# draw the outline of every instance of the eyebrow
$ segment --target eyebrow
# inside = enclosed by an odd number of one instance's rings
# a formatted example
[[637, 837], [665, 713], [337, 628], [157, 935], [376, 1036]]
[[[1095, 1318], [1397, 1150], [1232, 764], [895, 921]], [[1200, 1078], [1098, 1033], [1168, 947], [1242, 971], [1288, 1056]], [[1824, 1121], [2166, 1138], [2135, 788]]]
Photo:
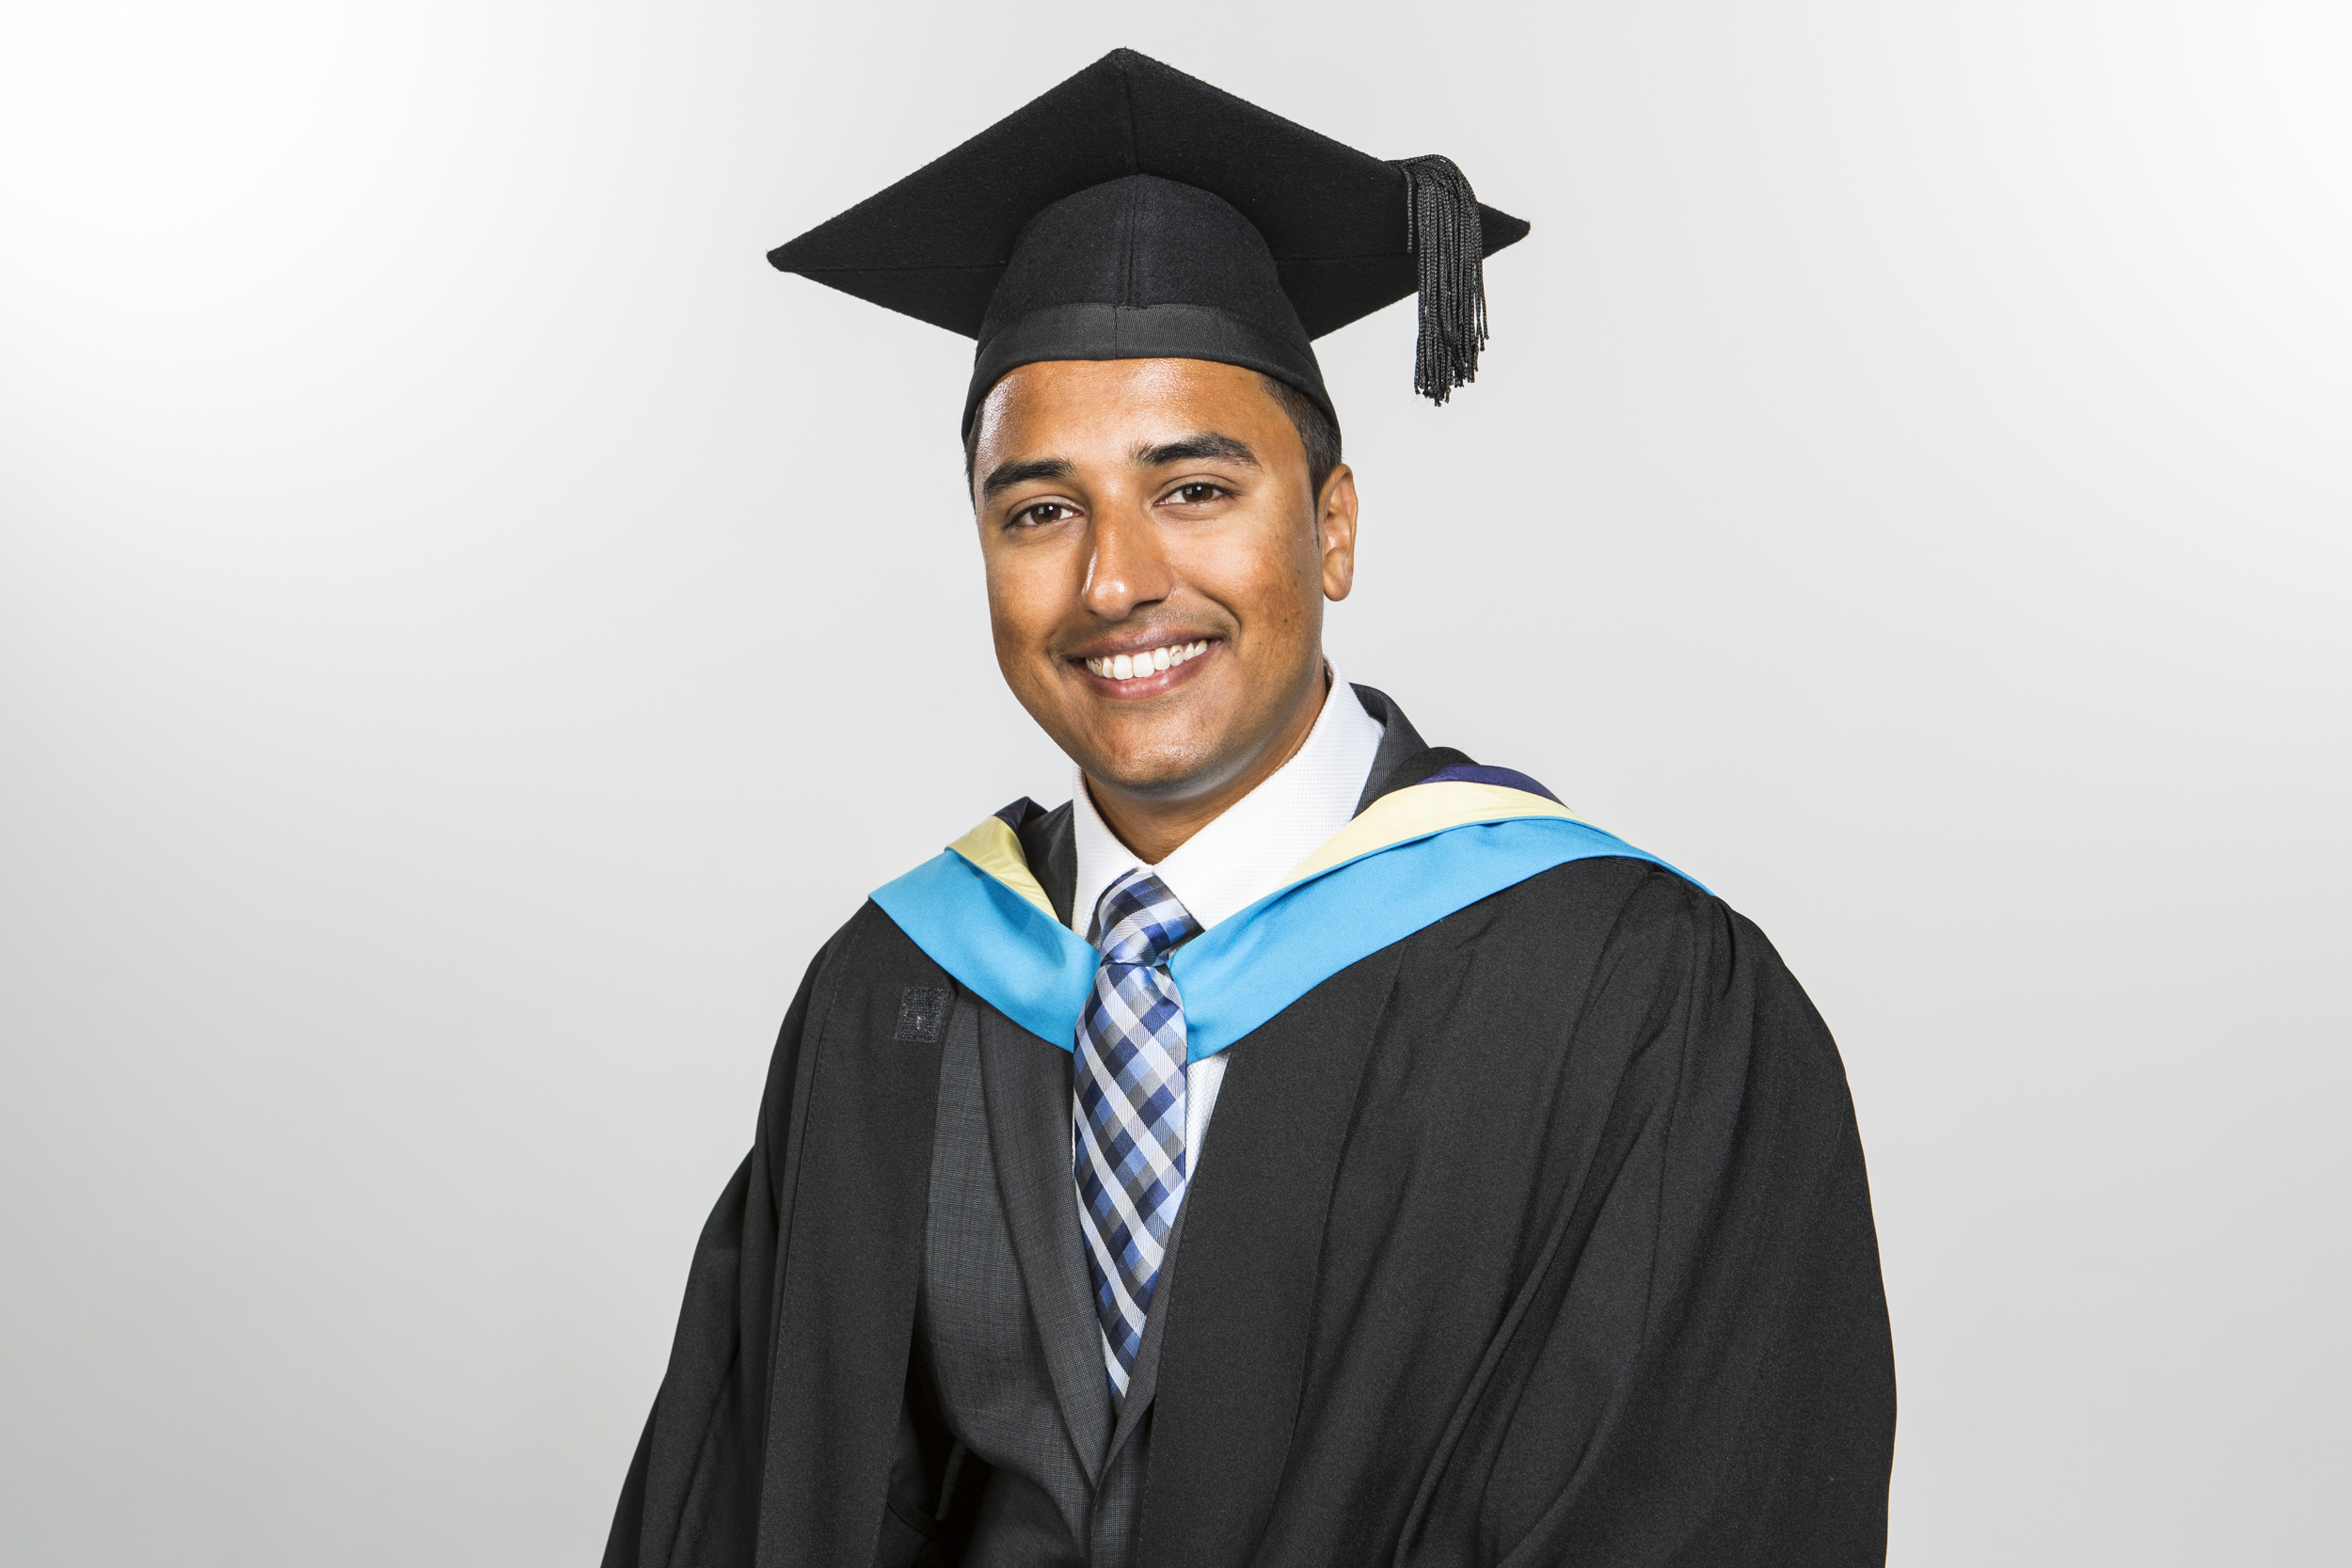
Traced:
[[1206, 459], [1222, 459], [1256, 468], [1262, 467], [1251, 447], [1237, 438], [1213, 432], [1204, 432], [1158, 445], [1137, 447], [1131, 455], [1138, 466], [1158, 467], [1180, 462]]
[[982, 500], [992, 499], [1006, 489], [1036, 480], [1073, 481], [1075, 477], [1074, 466], [1063, 458], [1041, 458], [1008, 463], [998, 466], [988, 474], [982, 483]]

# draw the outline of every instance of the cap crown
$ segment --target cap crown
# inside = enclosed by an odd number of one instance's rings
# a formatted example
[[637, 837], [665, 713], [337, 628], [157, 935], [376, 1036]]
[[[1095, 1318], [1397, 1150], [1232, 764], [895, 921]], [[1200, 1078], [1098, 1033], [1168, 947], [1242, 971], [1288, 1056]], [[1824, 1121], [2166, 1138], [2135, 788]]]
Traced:
[[985, 310], [977, 335], [984, 341], [1020, 318], [1043, 309], [1081, 302], [1138, 308], [1205, 304], [1305, 346], [1308, 336], [1280, 281], [1270, 249], [1260, 232], [1232, 205], [1205, 190], [1152, 175], [1137, 175], [1092, 186], [1045, 208], [1026, 226]]

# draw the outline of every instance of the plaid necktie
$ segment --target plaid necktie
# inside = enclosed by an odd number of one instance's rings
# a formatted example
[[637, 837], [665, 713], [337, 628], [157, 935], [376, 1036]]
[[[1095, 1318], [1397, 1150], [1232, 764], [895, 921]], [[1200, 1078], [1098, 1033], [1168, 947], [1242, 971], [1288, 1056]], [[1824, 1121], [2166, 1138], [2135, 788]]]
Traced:
[[1094, 941], [1103, 953], [1092, 993], [1078, 1021], [1073, 1064], [1075, 1097], [1075, 1177], [1082, 1230], [1100, 1323], [1114, 1409], [1124, 1396], [1185, 1180], [1186, 1033], [1181, 1001], [1166, 965], [1170, 952], [1200, 928], [1157, 876], [1137, 868], [1118, 879], [1104, 894], [1093, 918]]

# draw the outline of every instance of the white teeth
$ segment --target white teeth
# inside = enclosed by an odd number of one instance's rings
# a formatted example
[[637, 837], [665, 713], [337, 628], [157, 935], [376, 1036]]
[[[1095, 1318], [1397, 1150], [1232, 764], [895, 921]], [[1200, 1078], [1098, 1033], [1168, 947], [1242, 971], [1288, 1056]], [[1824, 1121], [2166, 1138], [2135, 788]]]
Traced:
[[1164, 645], [1145, 653], [1120, 655], [1085, 660], [1086, 667], [1094, 674], [1122, 681], [1152, 674], [1181, 664], [1205, 652], [1208, 646], [1205, 639], [1179, 645]]

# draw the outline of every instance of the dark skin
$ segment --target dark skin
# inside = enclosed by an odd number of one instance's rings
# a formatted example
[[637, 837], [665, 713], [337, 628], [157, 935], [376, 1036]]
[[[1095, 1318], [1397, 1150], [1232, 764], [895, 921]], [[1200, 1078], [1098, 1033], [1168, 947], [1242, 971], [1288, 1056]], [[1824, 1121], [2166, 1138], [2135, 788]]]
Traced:
[[[1156, 864], [1287, 762], [1310, 734], [1327, 693], [1321, 639], [1324, 605], [1351, 592], [1358, 505], [1352, 473], [1343, 465], [1314, 488], [1297, 431], [1254, 371], [1200, 360], [1050, 361], [1019, 368], [995, 384], [980, 410], [973, 490], [998, 665], [1022, 705], [1080, 768], [1105, 823], [1147, 863]], [[1153, 649], [1172, 650], [1167, 669], [1149, 657]]]

